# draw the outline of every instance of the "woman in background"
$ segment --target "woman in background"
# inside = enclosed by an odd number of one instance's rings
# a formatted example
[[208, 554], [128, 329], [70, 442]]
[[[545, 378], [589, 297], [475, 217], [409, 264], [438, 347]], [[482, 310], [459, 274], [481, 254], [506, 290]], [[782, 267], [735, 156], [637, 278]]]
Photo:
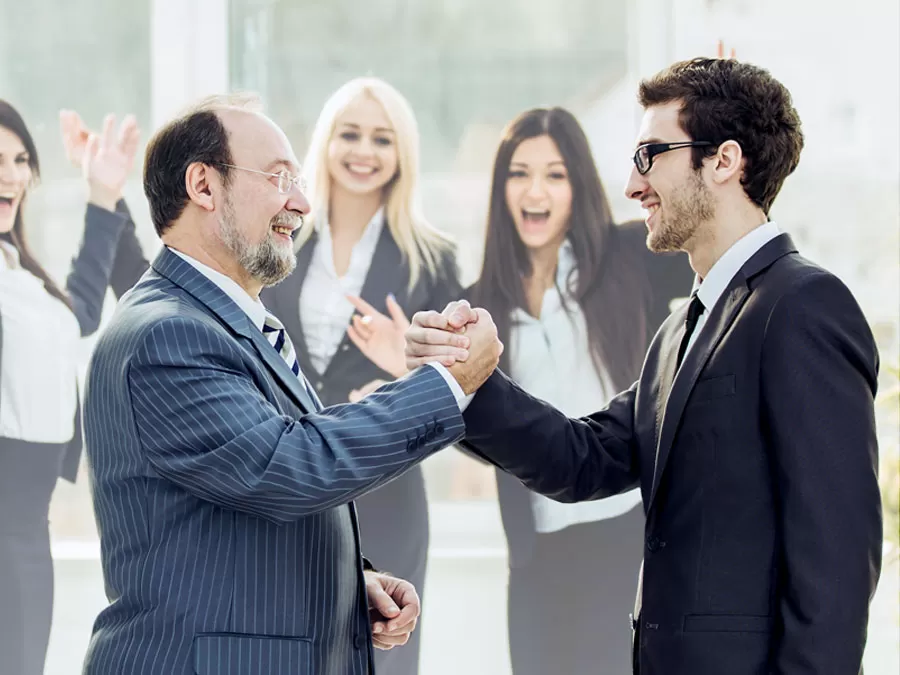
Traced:
[[[472, 304], [490, 311], [505, 349], [499, 366], [526, 391], [554, 405], [570, 418], [601, 410], [616, 393], [627, 388], [637, 379], [650, 338], [668, 314], [671, 300], [689, 295], [693, 276], [685, 256], [655, 256], [645, 247], [646, 229], [639, 221], [616, 226], [584, 132], [572, 114], [560, 108], [530, 110], [516, 117], [505, 129], [494, 161], [483, 264], [478, 281], [466, 293]], [[639, 489], [593, 502], [564, 505], [532, 492], [510, 475], [497, 471], [498, 494], [509, 550], [508, 634], [514, 674], [621, 675], [631, 672], [631, 628], [627, 617], [633, 608], [643, 549], [643, 511]], [[362, 336], [373, 344], [389, 344], [392, 325], [385, 317], [373, 317]]]
[[[383, 80], [362, 77], [346, 83], [328, 99], [315, 126], [303, 170], [311, 180], [308, 196], [311, 206], [308, 241], [298, 250], [296, 271], [281, 284], [263, 291], [260, 298], [283, 322], [296, 349], [298, 362], [326, 406], [347, 402], [375, 382], [395, 379], [406, 372], [400, 334], [399, 349], [386, 350], [387, 358], [371, 362], [356, 346], [357, 335], [351, 322], [355, 306], [363, 311], [389, 312], [399, 322], [416, 311], [446, 304], [460, 294], [453, 248], [448, 238], [430, 225], [422, 213], [418, 195], [419, 135], [413, 111], [401, 94]], [[425, 485], [421, 469], [416, 467], [382, 488], [356, 501], [363, 552], [380, 568], [410, 581], [423, 594], [429, 534]], [[379, 675], [413, 675], [418, 672], [421, 626], [404, 647], [375, 654]]]
[[28, 246], [24, 214], [25, 203], [41, 172], [36, 146], [20, 114], [7, 102], [0, 100], [0, 673], [14, 675], [42, 675], [52, 620], [54, 579], [48, 522], [50, 500], [58, 477], [75, 480], [82, 447], [77, 381], [79, 339], [97, 330], [118, 247], [135, 234], [127, 218], [115, 210], [136, 153], [139, 134], [134, 118], [124, 120], [116, 137], [115, 119], [107, 116], [101, 135], [86, 142], [83, 167], [90, 187], [83, 240], [63, 289], [58, 287], [36, 259]]

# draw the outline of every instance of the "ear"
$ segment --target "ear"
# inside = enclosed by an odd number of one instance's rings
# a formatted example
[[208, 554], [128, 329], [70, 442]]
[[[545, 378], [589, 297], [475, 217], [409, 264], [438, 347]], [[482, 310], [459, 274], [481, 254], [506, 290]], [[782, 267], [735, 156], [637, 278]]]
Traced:
[[711, 158], [713, 168], [712, 177], [713, 181], [719, 184], [724, 184], [737, 177], [739, 180], [743, 171], [744, 161], [742, 148], [736, 141], [728, 140], [720, 145], [715, 156]]
[[216, 207], [211, 182], [219, 183], [219, 178], [209, 166], [201, 163], [196, 162], [189, 165], [185, 173], [185, 186], [188, 196], [192, 203], [204, 210], [210, 212]]

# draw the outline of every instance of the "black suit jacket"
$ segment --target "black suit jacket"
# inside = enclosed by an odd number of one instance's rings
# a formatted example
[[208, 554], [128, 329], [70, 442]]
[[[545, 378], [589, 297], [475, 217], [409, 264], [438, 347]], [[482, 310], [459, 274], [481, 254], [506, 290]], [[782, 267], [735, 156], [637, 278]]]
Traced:
[[636, 643], [637, 666], [642, 675], [846, 674], [859, 672], [865, 644], [869, 604], [881, 569], [882, 533], [874, 411], [878, 357], [872, 334], [855, 299], [837, 278], [798, 255], [790, 238], [783, 234], [767, 244], [745, 264], [717, 303], [675, 378], [675, 367], [687, 307], [675, 312], [664, 324], [651, 345], [640, 379], [599, 413], [574, 421], [521, 390], [498, 370], [478, 392], [465, 413], [468, 443], [492, 462], [519, 477], [529, 488], [565, 502], [597, 498], [641, 486], [647, 519], [643, 603]]
[[[648, 345], [669, 313], [671, 300], [690, 295], [694, 274], [684, 253], [653, 254], [646, 246], [646, 227], [643, 221], [632, 221], [617, 226], [616, 233], [621, 239], [621, 245], [640, 265], [643, 273], [647, 332], [645, 339]], [[496, 478], [499, 504], [509, 551], [509, 566], [514, 567], [524, 566], [531, 560], [534, 548], [536, 529], [529, 491], [512, 475], [498, 470]], [[617, 312], [634, 311], [624, 307], [612, 307], [609, 312], [609, 320], [615, 320]], [[472, 287], [466, 291], [466, 297], [471, 297]], [[640, 373], [634, 372], [631, 377], [636, 379]]]
[[[345, 334], [325, 373], [318, 374], [310, 361], [299, 310], [299, 299], [318, 238], [314, 233], [298, 252], [296, 269], [288, 278], [275, 286], [264, 289], [260, 296], [262, 301], [283, 323], [294, 344], [300, 366], [311, 382], [326, 407], [348, 402], [349, 392], [376, 379], [394, 380], [393, 376], [377, 367], [362, 354]], [[360, 294], [362, 298], [382, 313], [387, 314], [386, 298], [391, 292], [408, 317], [420, 310], [441, 309], [449, 302], [459, 298], [461, 290], [454, 256], [449, 254], [443, 258], [436, 278], [423, 272], [415, 286], [410, 290], [408, 286], [410, 275], [409, 268], [391, 234], [389, 227], [385, 223], [375, 249], [369, 271]]]

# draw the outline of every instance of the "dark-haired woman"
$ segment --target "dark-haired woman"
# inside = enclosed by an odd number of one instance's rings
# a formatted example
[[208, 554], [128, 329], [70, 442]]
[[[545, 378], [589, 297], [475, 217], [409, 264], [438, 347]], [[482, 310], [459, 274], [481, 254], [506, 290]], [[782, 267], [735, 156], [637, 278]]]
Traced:
[[115, 119], [107, 117], [102, 134], [88, 141], [83, 167], [90, 186], [90, 200], [86, 211], [84, 236], [64, 288], [58, 287], [29, 250], [24, 213], [25, 202], [39, 175], [40, 166], [34, 141], [19, 113], [7, 102], [0, 100], [0, 673], [12, 675], [42, 675], [52, 619], [54, 581], [48, 524], [50, 499], [58, 477], [74, 480], [81, 451], [80, 421], [76, 375], [78, 340], [98, 329], [104, 299], [119, 247], [137, 245], [133, 227], [119, 198], [134, 159], [139, 133], [132, 117], [125, 120], [116, 134]]

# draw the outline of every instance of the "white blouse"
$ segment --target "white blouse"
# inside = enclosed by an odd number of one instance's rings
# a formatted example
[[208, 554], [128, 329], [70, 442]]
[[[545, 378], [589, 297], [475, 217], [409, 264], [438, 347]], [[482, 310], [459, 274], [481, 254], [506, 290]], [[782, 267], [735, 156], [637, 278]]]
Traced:
[[[570, 417], [580, 417], [603, 409], [616, 392], [605, 371], [598, 374], [591, 357], [585, 318], [572, 292], [578, 283], [572, 244], [567, 239], [560, 248], [555, 285], [545, 292], [539, 319], [520, 308], [513, 311], [510, 344], [510, 376], [527, 392], [549, 403]], [[555, 532], [575, 524], [611, 518], [625, 513], [641, 502], [640, 488], [600, 500], [571, 504], [561, 503], [531, 492], [531, 502], [538, 532]]]
[[346, 298], [347, 294], [359, 296], [368, 273], [384, 224], [384, 210], [380, 208], [367, 225], [360, 239], [353, 248], [348, 269], [344, 276], [339, 277], [334, 267], [333, 246], [330, 227], [326, 219], [316, 218], [318, 240], [304, 281], [299, 300], [299, 309], [304, 337], [312, 365], [319, 374], [323, 374], [342, 341], [355, 308]]
[[2, 324], [2, 344], [0, 364], [0, 437], [38, 443], [67, 443], [74, 435], [74, 418], [77, 402], [77, 365], [80, 330], [76, 317], [70, 309], [47, 292], [42, 281], [21, 267], [17, 250], [6, 242], [0, 242], [0, 320]]

